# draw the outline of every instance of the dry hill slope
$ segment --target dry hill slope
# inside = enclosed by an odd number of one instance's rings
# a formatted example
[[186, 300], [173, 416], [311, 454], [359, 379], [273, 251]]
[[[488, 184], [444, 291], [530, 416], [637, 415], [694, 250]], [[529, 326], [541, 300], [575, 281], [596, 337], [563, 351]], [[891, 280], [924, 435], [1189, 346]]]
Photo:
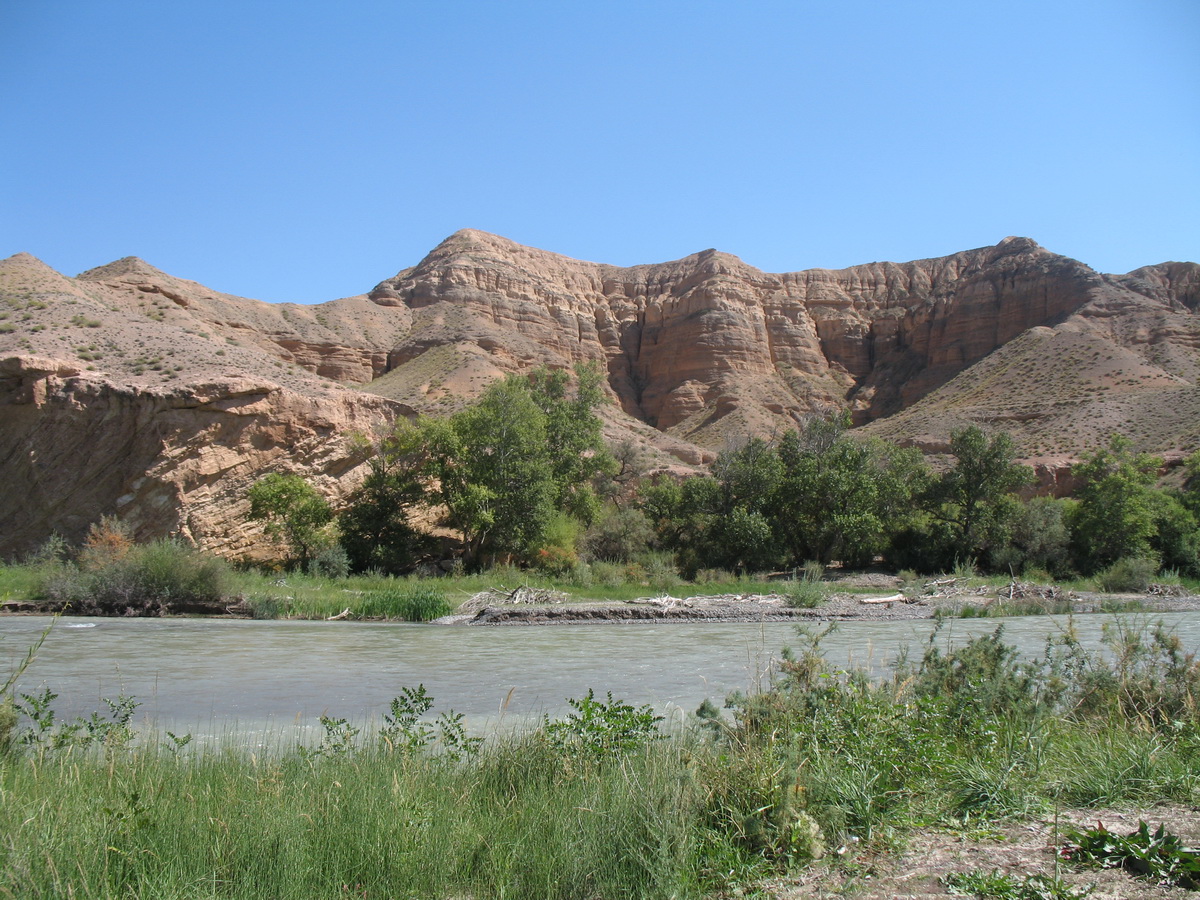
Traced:
[[120, 512], [142, 536], [177, 532], [229, 555], [253, 550], [256, 533], [244, 525], [245, 488], [267, 470], [297, 471], [336, 498], [352, 487], [362, 471], [346, 437], [382, 426], [399, 414], [452, 411], [506, 372], [587, 362], [602, 366], [614, 404], [605, 414], [610, 437], [633, 436], [668, 460], [696, 463], [749, 434], [773, 434], [815, 412], [844, 406], [872, 430], [937, 449], [955, 425], [976, 422], [1009, 428], [1030, 456], [1062, 461], [1100, 442], [1113, 427], [1127, 430], [1149, 450], [1184, 451], [1200, 445], [1200, 265], [1171, 262], [1109, 277], [1021, 238], [937, 259], [769, 275], [715, 249], [663, 264], [617, 267], [570, 259], [468, 229], [450, 236], [423, 260], [363, 294], [316, 305], [270, 304], [214, 291], [131, 257], [67, 278], [24, 253], [0, 262], [0, 469], [11, 489], [0, 500], [0, 556], [26, 549], [56, 530], [76, 539], [101, 513]]

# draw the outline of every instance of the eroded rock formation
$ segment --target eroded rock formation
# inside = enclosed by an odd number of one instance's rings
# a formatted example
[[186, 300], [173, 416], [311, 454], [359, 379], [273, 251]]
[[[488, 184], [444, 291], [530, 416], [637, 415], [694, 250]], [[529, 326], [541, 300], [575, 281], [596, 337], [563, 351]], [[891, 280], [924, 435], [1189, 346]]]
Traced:
[[605, 417], [609, 437], [631, 436], [657, 453], [657, 465], [706, 463], [721, 448], [753, 434], [776, 434], [814, 412], [845, 407], [875, 432], [937, 450], [955, 427], [977, 421], [1011, 429], [1029, 458], [1053, 474], [1118, 428], [1143, 437], [1146, 450], [1187, 450], [1200, 443], [1200, 265], [1166, 262], [1119, 276], [1103, 275], [1021, 237], [936, 259], [769, 275], [714, 249], [664, 264], [617, 267], [571, 259], [468, 229], [448, 237], [423, 260], [363, 294], [316, 305], [268, 304], [211, 290], [129, 257], [69, 279], [25, 253], [0, 262], [0, 472], [10, 488], [0, 500], [0, 556], [26, 549], [56, 529], [75, 539], [103, 513], [120, 513], [143, 537], [174, 532], [232, 556], [252, 549], [258, 532], [245, 524], [245, 489], [266, 471], [299, 471], [336, 500], [360, 477], [346, 438], [416, 411], [439, 414], [458, 408], [499, 376], [539, 365], [598, 364], [615, 402]]

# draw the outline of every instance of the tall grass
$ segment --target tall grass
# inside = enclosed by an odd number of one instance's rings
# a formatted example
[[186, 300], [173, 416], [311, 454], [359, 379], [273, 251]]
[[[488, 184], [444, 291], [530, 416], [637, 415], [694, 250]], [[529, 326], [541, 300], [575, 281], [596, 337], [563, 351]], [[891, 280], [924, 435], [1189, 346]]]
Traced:
[[43, 898], [75, 896], [180, 898], [451, 897], [455, 896], [545, 898], [695, 896], [691, 859], [691, 823], [698, 796], [673, 750], [659, 747], [577, 773], [535, 740], [528, 738], [496, 745], [468, 766], [452, 766], [435, 757], [401, 757], [372, 750], [309, 762], [297, 756], [266, 760], [240, 753], [209, 753], [181, 760], [163, 752], [138, 752], [116, 759], [66, 754], [4, 768], [0, 829], [3, 834], [0, 895]]

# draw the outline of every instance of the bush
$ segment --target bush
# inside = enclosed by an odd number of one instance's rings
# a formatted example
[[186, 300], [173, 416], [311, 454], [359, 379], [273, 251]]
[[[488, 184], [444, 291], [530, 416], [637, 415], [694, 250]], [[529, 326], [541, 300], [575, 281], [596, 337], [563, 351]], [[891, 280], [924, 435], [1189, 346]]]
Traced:
[[634, 508], [618, 509], [610, 506], [587, 530], [580, 541], [580, 549], [586, 558], [608, 562], [628, 562], [645, 553], [653, 542], [654, 534], [650, 521], [641, 510]]
[[590, 563], [590, 578], [592, 584], [607, 587], [618, 587], [626, 584], [626, 566], [617, 563], [613, 563], [597, 560]]
[[601, 758], [630, 753], [664, 737], [657, 727], [663, 718], [654, 714], [651, 707], [644, 705], [636, 708], [620, 700], [615, 700], [609, 691], [606, 701], [597, 700], [590, 688], [585, 698], [568, 698], [567, 701], [574, 711], [563, 720], [551, 722], [548, 717], [544, 720], [542, 734], [550, 746], [561, 752], [578, 752], [582, 755]]
[[993, 570], [1019, 573], [1041, 568], [1061, 576], [1070, 570], [1070, 534], [1066, 518], [1071, 502], [1045, 497], [1036, 497], [1022, 504], [1012, 526], [1011, 542], [992, 551], [991, 562]]
[[640, 561], [645, 573], [645, 579], [651, 588], [660, 591], [666, 591], [679, 587], [683, 582], [675, 567], [673, 556], [669, 553], [659, 552], [646, 554], [641, 557]]
[[224, 561], [169, 540], [162, 540], [135, 546], [103, 563], [95, 553], [87, 557], [87, 568], [67, 563], [48, 569], [36, 591], [38, 597], [80, 615], [159, 615], [165, 612], [194, 612], [211, 611], [211, 606], [222, 601], [227, 592], [228, 566]]
[[335, 544], [321, 550], [312, 558], [308, 561], [307, 572], [310, 576], [335, 579], [348, 577], [350, 570], [350, 561], [346, 550], [341, 544]]
[[803, 569], [796, 573], [793, 579], [785, 584], [780, 593], [792, 608], [810, 609], [822, 605], [828, 598], [828, 586], [822, 581], [824, 567], [814, 561], [805, 562]]
[[1123, 558], [1118, 560], [1107, 569], [1097, 574], [1095, 580], [1098, 589], [1106, 593], [1143, 592], [1148, 589], [1159, 568], [1157, 560], [1141, 558]]

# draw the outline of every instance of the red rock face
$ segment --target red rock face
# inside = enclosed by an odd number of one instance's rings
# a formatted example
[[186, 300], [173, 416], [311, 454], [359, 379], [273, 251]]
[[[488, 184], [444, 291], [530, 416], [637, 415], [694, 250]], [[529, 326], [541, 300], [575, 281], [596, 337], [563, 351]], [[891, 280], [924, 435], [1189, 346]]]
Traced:
[[610, 386], [626, 412], [662, 430], [674, 429], [703, 444], [724, 412], [750, 405], [787, 422], [828, 406], [850, 404], [861, 422], [888, 415], [910, 404], [1031, 326], [1057, 323], [1090, 300], [1102, 277], [1078, 262], [1049, 253], [1028, 239], [1010, 238], [993, 247], [904, 264], [876, 263], [838, 271], [816, 270], [779, 275], [763, 273], [726, 254], [708, 251], [668, 264], [619, 268], [571, 260], [468, 230], [450, 237], [419, 265], [376, 287], [368, 296], [377, 303], [403, 304], [416, 311], [440, 307], [456, 307], [474, 327], [460, 326], [454, 337], [471, 341], [489, 330], [522, 337], [541, 349], [526, 354], [553, 365], [600, 359], [607, 365]]
[[306, 397], [272, 383], [248, 379], [218, 380], [170, 390], [135, 389], [84, 376], [64, 362], [11, 357], [0, 363], [0, 458], [8, 490], [0, 493], [0, 554], [27, 552], [53, 532], [78, 542], [102, 515], [120, 515], [140, 540], [173, 535], [229, 557], [270, 555], [275, 549], [262, 543], [260, 528], [247, 520], [247, 489], [268, 470], [301, 473], [334, 501], [356, 483], [362, 459], [347, 438], [404, 412], [382, 398], [349, 392], [331, 397]]
[[660, 465], [703, 463], [732, 441], [780, 432], [812, 413], [845, 407], [877, 434], [931, 448], [945, 445], [952, 428], [976, 422], [1010, 429], [1030, 458], [1057, 472], [1115, 430], [1145, 437], [1144, 448], [1157, 451], [1200, 447], [1200, 265], [1168, 262], [1119, 276], [1103, 275], [1021, 237], [936, 259], [770, 275], [713, 249], [663, 264], [620, 267], [577, 261], [473, 230], [450, 236], [423, 260], [364, 294], [312, 306], [269, 304], [214, 291], [128, 258], [69, 279], [24, 253], [0, 262], [0, 475], [20, 488], [0, 498], [0, 556], [27, 548], [55, 530], [78, 538], [99, 515], [118, 512], [144, 537], [177, 532], [231, 556], [255, 551], [259, 533], [245, 524], [245, 489], [267, 471], [298, 471], [334, 498], [351, 489], [359, 476], [346, 439], [417, 411], [442, 414], [478, 395], [494, 378], [538, 365], [600, 364], [615, 404], [605, 415], [607, 434], [658, 449]]

